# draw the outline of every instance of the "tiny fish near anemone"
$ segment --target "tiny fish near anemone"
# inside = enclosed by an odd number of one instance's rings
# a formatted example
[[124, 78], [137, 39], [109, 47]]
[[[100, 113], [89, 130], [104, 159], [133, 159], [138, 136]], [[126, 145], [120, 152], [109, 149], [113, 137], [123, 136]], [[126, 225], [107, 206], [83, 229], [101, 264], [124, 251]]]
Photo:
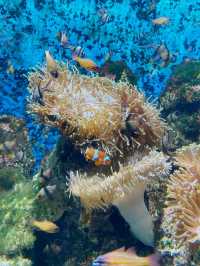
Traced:
[[73, 59], [80, 64], [81, 67], [85, 68], [85, 69], [90, 71], [99, 72], [99, 67], [90, 59], [86, 58], [82, 58], [76, 55], [73, 55]]
[[94, 161], [95, 165], [98, 166], [105, 165], [109, 165], [111, 162], [110, 158], [106, 153], [105, 151], [97, 149], [95, 149], [92, 147], [88, 147], [85, 152], [85, 156], [86, 160], [90, 160]]
[[38, 229], [47, 233], [57, 233], [59, 231], [59, 227], [54, 223], [50, 221], [44, 220], [45, 221], [41, 221], [33, 220], [32, 223], [32, 225]]
[[69, 39], [68, 38], [64, 32], [63, 33], [62, 31], [61, 36], [60, 42], [62, 47], [68, 49], [75, 55], [79, 57], [83, 56], [85, 55], [84, 50], [81, 46], [74, 46], [69, 43]]
[[109, 266], [107, 265], [114, 266], [127, 266], [125, 265], [134, 266], [159, 266], [158, 259], [159, 261], [159, 259], [158, 255], [154, 254], [146, 257], [141, 257], [137, 256], [133, 248], [130, 248], [126, 250], [125, 249], [124, 247], [121, 248], [116, 250], [108, 253], [104, 255], [97, 257], [97, 259], [93, 262], [92, 266]]

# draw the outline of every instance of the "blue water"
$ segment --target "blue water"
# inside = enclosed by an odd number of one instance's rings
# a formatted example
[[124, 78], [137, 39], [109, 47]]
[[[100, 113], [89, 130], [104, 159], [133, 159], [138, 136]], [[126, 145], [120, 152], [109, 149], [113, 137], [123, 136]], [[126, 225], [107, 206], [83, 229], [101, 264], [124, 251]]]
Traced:
[[[37, 165], [45, 153], [53, 148], [59, 133], [55, 130], [47, 130], [43, 135], [43, 126], [35, 122], [33, 118], [26, 112], [27, 81], [24, 76], [36, 65], [44, 63], [44, 51], [49, 50], [57, 60], [71, 60], [71, 54], [69, 50], [63, 50], [57, 37], [58, 32], [65, 31], [72, 45], [79, 45], [84, 48], [86, 56], [92, 59], [101, 66], [107, 53], [112, 50], [112, 60], [124, 60], [138, 77], [138, 86], [148, 95], [158, 97], [163, 90], [174, 66], [181, 63], [185, 58], [200, 59], [200, 2], [196, 0], [152, 0], [148, 1], [138, 0], [115, 0], [111, 1], [77, 0], [0, 0], [0, 82], [0, 114], [11, 114], [26, 120], [32, 142]], [[170, 62], [168, 66], [162, 68], [159, 62], [152, 61], [155, 50], [161, 43], [165, 44], [170, 52]], [[105, 8], [112, 20], [102, 25], [97, 12], [99, 8]], [[154, 26], [151, 20], [161, 16], [169, 17], [171, 23], [161, 26]], [[7, 73], [9, 63], [14, 66], [15, 74]], [[150, 8], [155, 3], [156, 9], [149, 13]]]

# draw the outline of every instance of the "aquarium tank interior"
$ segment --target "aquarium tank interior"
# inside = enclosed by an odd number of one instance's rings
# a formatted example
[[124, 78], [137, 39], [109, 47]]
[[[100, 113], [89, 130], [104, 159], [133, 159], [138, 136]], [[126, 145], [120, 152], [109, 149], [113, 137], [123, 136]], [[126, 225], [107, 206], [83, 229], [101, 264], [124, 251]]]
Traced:
[[185, 266], [200, 266], [200, 2], [195, 0], [0, 0], [0, 221], [0, 266]]

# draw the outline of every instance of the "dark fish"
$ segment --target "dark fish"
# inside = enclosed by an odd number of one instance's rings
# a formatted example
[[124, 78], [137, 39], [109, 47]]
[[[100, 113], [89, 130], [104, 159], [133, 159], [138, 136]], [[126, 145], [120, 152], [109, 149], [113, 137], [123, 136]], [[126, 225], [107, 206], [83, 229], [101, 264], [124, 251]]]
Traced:
[[73, 54], [80, 57], [86, 56], [85, 55], [84, 49], [80, 46], [74, 46], [70, 44], [68, 38], [64, 32], [62, 32], [61, 35], [61, 45], [63, 48], [70, 49]]
[[153, 59], [155, 61], [161, 61], [161, 66], [164, 67], [168, 65], [170, 60], [170, 54], [169, 50], [166, 45], [167, 44], [162, 43], [159, 47], [158, 46], [154, 54]]
[[84, 49], [80, 46], [74, 47], [76, 46], [71, 46], [68, 48], [70, 48], [74, 55], [78, 56], [79, 57], [84, 57], [85, 55]]
[[40, 104], [44, 106], [45, 105], [43, 99], [43, 95], [39, 86], [38, 86], [34, 88], [32, 94], [32, 99], [34, 102], [38, 102]]
[[53, 200], [56, 189], [57, 188], [56, 185], [50, 185], [48, 186], [47, 186], [43, 188], [38, 192], [37, 197], [39, 199], [43, 199], [41, 200], [45, 199], [43, 200], [48, 199]]

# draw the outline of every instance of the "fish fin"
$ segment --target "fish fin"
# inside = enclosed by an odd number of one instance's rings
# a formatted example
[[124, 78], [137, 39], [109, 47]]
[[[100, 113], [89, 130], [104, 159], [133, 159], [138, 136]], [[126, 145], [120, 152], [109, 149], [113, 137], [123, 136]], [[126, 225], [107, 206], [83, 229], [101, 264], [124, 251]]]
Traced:
[[134, 247], [131, 247], [127, 249], [126, 252], [126, 253], [130, 254], [134, 254], [135, 256], [136, 253]]
[[125, 247], [121, 247], [121, 248], [111, 251], [105, 254], [100, 256], [101, 258], [105, 260], [111, 257], [116, 254], [120, 253], [124, 253], [125, 251]]
[[98, 160], [95, 161], [95, 166], [99, 166], [102, 165], [102, 161], [98, 159]]
[[120, 248], [113, 251], [114, 252], [124, 252], [125, 251], [125, 247], [124, 246]]
[[160, 266], [159, 259], [160, 261], [160, 257], [158, 253], [151, 255], [147, 258], [149, 258], [149, 262], [150, 264], [148, 265], [153, 266]]
[[100, 68], [97, 66], [90, 66], [88, 67], [83, 67], [85, 68], [89, 71], [95, 72], [99, 73], [100, 72]]
[[95, 69], [93, 71], [97, 73], [100, 73], [101, 72], [101, 68], [97, 66], [93, 68]]

